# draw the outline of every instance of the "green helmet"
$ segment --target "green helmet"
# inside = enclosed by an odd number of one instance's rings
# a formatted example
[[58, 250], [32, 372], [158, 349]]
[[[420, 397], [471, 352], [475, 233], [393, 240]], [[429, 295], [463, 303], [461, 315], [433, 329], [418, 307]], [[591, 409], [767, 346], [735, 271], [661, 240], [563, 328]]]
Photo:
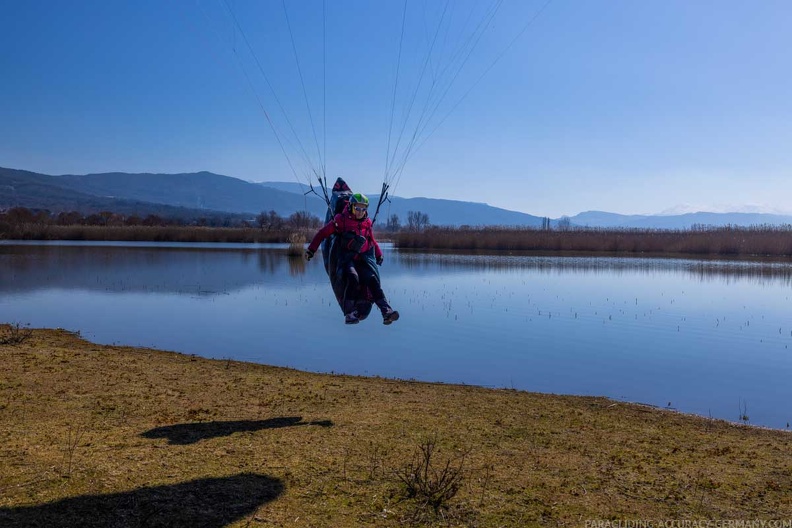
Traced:
[[364, 195], [360, 193], [356, 193], [351, 196], [350, 201], [350, 205], [361, 204], [367, 206], [369, 205], [369, 201], [367, 197]]

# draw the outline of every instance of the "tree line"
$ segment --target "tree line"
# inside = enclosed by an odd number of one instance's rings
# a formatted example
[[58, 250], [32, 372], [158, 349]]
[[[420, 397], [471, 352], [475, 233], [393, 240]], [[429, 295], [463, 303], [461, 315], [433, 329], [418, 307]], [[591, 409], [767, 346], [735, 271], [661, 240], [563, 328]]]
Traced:
[[[114, 228], [115, 232], [129, 228], [151, 229], [156, 228], [214, 228], [256, 230], [264, 231], [272, 234], [316, 230], [323, 226], [323, 221], [315, 215], [300, 210], [285, 217], [273, 210], [262, 212], [254, 217], [216, 214], [210, 216], [188, 219], [168, 217], [155, 214], [141, 215], [126, 215], [108, 211], [104, 211], [85, 214], [77, 211], [59, 212], [55, 213], [42, 209], [31, 209], [23, 207], [14, 207], [6, 210], [0, 210], [0, 238], [41, 238], [46, 230], [46, 237], [58, 237], [65, 227], [77, 227], [91, 228], [90, 235], [88, 231], [79, 232], [71, 230], [69, 236], [81, 236], [90, 237], [96, 235], [95, 228]], [[390, 215], [385, 224], [379, 228], [389, 232], [420, 232], [429, 227], [429, 217], [425, 213], [409, 211], [406, 226], [402, 226], [398, 215]]]
[[38, 210], [21, 207], [15, 207], [0, 212], [0, 223], [11, 225], [32, 224], [36, 225], [83, 226], [110, 226], [114, 227], [133, 226], [166, 227], [176, 226], [203, 227], [240, 227], [245, 228], [258, 227], [262, 229], [275, 230], [294, 228], [312, 228], [321, 226], [320, 218], [300, 210], [284, 218], [274, 211], [263, 212], [254, 219], [245, 219], [238, 215], [234, 216], [213, 215], [189, 220], [150, 214], [144, 216], [119, 214], [111, 211], [104, 211], [86, 214], [76, 211], [54, 213], [47, 210]]

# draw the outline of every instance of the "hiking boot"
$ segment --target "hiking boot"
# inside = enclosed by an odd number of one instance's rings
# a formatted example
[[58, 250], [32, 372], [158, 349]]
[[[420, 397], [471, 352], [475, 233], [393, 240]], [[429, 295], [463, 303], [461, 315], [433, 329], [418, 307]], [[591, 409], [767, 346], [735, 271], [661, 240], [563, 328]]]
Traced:
[[389, 325], [395, 321], [399, 320], [399, 312], [392, 309], [389, 306], [387, 309], [382, 311], [383, 319], [383, 325]]
[[345, 315], [345, 324], [356, 324], [360, 322], [357, 311], [355, 310]]
[[381, 311], [383, 318], [383, 325], [389, 325], [393, 322], [399, 319], [399, 313], [393, 310], [385, 298], [374, 301]]

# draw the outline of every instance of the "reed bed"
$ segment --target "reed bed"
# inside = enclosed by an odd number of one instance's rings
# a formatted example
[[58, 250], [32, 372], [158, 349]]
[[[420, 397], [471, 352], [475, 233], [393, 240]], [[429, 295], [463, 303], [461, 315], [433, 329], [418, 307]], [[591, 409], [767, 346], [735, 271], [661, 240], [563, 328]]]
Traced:
[[[129, 241], [180, 242], [254, 243], [287, 243], [295, 233], [295, 228], [276, 230], [267, 230], [251, 227], [154, 226], [130, 226], [52, 225], [28, 223], [8, 226], [0, 230], [0, 238], [19, 240], [58, 240]], [[301, 236], [307, 236], [300, 231]]]
[[[520, 251], [580, 252], [631, 254], [686, 254], [720, 256], [792, 256], [792, 225], [781, 226], [723, 227], [674, 230], [576, 228], [555, 230], [529, 228], [487, 227], [480, 228], [430, 227], [419, 231], [409, 230], [388, 234], [398, 248], [403, 249], [513, 252]], [[59, 225], [35, 223], [0, 224], [0, 239], [27, 240], [74, 240], [119, 241], [254, 243], [290, 243], [290, 249], [295, 255], [302, 254], [302, 245], [313, 236], [314, 229], [302, 227], [285, 227], [281, 229], [264, 229], [253, 227]]]
[[613, 253], [663, 253], [729, 256], [792, 256], [792, 226], [755, 226], [751, 227], [732, 227], [673, 230], [608, 229], [582, 228], [559, 230], [544, 230], [524, 228], [483, 228], [479, 229], [434, 227], [418, 232], [402, 232], [394, 236], [395, 246], [404, 249], [483, 251], [554, 251]]

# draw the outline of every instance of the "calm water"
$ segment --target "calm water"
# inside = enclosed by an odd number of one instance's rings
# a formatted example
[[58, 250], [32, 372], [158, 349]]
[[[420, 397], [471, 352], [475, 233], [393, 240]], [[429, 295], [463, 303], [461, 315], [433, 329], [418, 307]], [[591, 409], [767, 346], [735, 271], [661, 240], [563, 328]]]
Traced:
[[287, 258], [284, 246], [72, 243], [28, 244], [0, 243], [0, 321], [75, 330], [94, 342], [149, 346], [218, 358], [230, 358], [309, 370], [504, 387], [554, 393], [600, 395], [736, 421], [745, 410], [750, 423], [784, 429], [792, 419], [792, 319], [792, 263], [687, 260], [513, 256], [456, 256], [402, 253], [387, 247], [382, 273], [385, 291], [403, 319], [387, 328], [376, 315], [356, 326], [345, 326], [320, 262]]

